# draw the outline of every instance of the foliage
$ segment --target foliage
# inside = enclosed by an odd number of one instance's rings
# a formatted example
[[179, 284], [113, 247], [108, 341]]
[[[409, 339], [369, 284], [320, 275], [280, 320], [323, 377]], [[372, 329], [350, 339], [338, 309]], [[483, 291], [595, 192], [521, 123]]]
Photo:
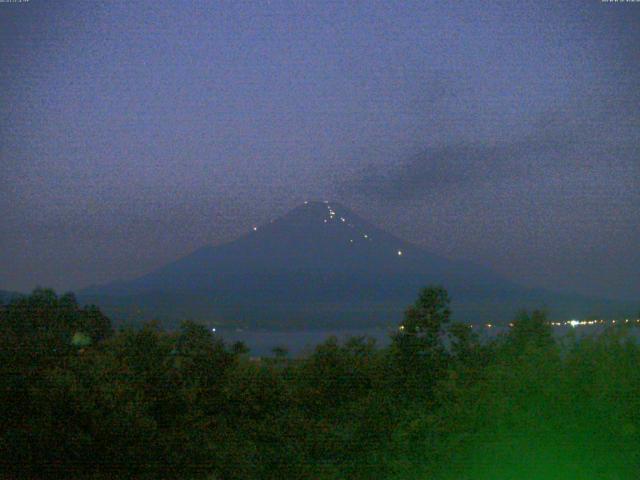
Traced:
[[482, 342], [469, 325], [451, 324], [448, 292], [437, 286], [423, 290], [410, 308], [388, 348], [378, 348], [373, 340], [357, 336], [342, 343], [331, 337], [304, 358], [292, 358], [284, 347], [276, 349], [271, 358], [252, 359], [241, 342], [229, 346], [202, 325], [186, 321], [177, 332], [164, 332], [156, 323], [113, 333], [108, 319], [95, 307], [79, 307], [72, 293], [60, 296], [49, 290], [36, 290], [29, 296], [13, 299], [0, 309], [0, 466], [3, 478], [99, 479], [104, 478], [269, 479], [367, 479], [371, 478], [496, 479], [636, 478], [640, 460], [635, 448], [640, 438], [640, 349], [629, 329], [621, 327], [593, 337], [554, 340], [544, 312], [520, 313], [506, 335]]

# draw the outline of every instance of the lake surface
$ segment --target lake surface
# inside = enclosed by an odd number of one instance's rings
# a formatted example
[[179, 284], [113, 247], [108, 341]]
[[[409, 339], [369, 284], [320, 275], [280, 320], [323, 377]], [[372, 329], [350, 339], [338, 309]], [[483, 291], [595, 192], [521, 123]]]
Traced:
[[215, 335], [221, 335], [226, 343], [232, 343], [236, 341], [242, 341], [249, 347], [251, 356], [270, 356], [274, 347], [285, 347], [293, 357], [312, 352], [315, 347], [332, 336], [336, 337], [342, 342], [351, 337], [363, 336], [375, 339], [378, 346], [387, 346], [390, 342], [391, 329], [379, 328], [370, 328], [368, 329], [352, 329], [281, 331], [228, 330], [218, 329]]
[[[340, 342], [345, 342], [348, 338], [362, 336], [375, 339], [377, 346], [382, 347], [388, 346], [390, 342], [390, 335], [395, 331], [394, 327], [380, 328], [356, 329], [340, 329], [283, 331], [216, 329], [216, 335], [221, 336], [227, 344], [237, 341], [242, 341], [249, 347], [251, 356], [273, 356], [272, 350], [276, 347], [285, 347], [291, 356], [299, 356], [312, 352], [317, 345], [325, 341], [332, 336], [337, 337]], [[563, 337], [572, 332], [578, 337], [601, 334], [607, 327], [606, 325], [594, 325], [574, 327], [566, 326], [553, 327], [555, 335], [559, 338]], [[474, 326], [474, 330], [479, 334], [481, 339], [487, 339], [494, 338], [501, 333], [508, 331], [509, 327], [499, 327], [487, 328], [483, 326]], [[631, 333], [636, 339], [640, 340], [640, 328], [634, 328]]]

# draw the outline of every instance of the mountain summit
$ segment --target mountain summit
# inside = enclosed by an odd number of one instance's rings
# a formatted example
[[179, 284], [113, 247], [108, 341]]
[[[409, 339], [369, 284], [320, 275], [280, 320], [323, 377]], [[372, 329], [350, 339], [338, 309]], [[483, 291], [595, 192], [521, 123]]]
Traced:
[[520, 287], [490, 271], [468, 263], [451, 261], [398, 238], [372, 225], [349, 209], [335, 202], [308, 202], [295, 208], [283, 216], [263, 225], [257, 225], [235, 241], [216, 246], [206, 246], [178, 260], [139, 278], [84, 290], [80, 297], [97, 303], [117, 318], [159, 318], [170, 324], [186, 317], [218, 324], [273, 327], [366, 326], [397, 323], [405, 307], [413, 301], [420, 288], [433, 283], [445, 286], [452, 293], [454, 310], [459, 319], [469, 321], [508, 320], [517, 308], [547, 302], [552, 296]]

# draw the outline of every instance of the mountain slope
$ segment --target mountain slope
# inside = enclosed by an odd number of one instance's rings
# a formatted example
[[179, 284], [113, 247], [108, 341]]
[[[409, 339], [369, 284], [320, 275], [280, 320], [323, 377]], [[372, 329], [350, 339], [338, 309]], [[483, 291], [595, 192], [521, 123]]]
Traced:
[[375, 227], [344, 206], [331, 202], [307, 202], [278, 219], [254, 229], [235, 241], [218, 246], [208, 246], [135, 280], [86, 289], [80, 293], [81, 299], [96, 302], [113, 315], [131, 319], [155, 317], [171, 323], [182, 318], [193, 318], [215, 323], [288, 327], [339, 325], [366, 325], [397, 322], [405, 306], [412, 301], [421, 287], [434, 283], [444, 285], [451, 293], [459, 319], [469, 321], [508, 320], [517, 306], [528, 306], [532, 303], [579, 304], [582, 300], [525, 289], [487, 270], [468, 263], [450, 261], [393, 236]]
[[11, 291], [0, 290], [0, 304], [8, 303], [12, 298], [14, 298], [22, 296], [23, 294], [17, 292]]

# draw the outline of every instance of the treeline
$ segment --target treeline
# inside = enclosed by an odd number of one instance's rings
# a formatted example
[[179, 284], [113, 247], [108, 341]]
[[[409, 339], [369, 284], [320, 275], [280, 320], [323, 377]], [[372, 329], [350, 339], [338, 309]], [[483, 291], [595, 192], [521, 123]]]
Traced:
[[640, 470], [640, 349], [629, 329], [621, 325], [596, 337], [554, 339], [543, 312], [521, 313], [508, 333], [494, 340], [481, 342], [467, 325], [451, 324], [447, 291], [436, 287], [424, 289], [406, 314], [388, 348], [377, 348], [371, 339], [353, 338], [341, 344], [332, 337], [305, 358], [290, 359], [282, 349], [271, 357], [253, 361], [242, 343], [228, 345], [201, 325], [186, 322], [178, 332], [164, 332], [155, 324], [114, 332], [108, 319], [95, 307], [80, 308], [72, 294], [57, 296], [51, 290], [36, 290], [29, 296], [14, 299], [0, 309], [0, 466], [3, 478], [134, 479], [411, 479], [566, 479], [570, 478], [633, 479]]

